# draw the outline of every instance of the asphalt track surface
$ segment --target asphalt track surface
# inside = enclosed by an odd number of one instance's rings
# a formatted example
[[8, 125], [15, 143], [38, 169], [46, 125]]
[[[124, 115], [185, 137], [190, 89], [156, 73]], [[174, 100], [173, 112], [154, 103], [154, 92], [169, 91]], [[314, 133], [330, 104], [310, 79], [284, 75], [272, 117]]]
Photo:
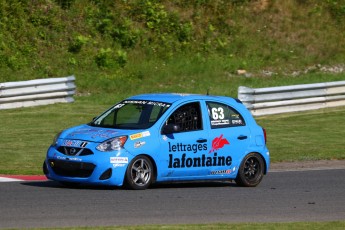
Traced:
[[325, 221], [345, 220], [345, 169], [328, 169], [324, 170], [271, 172], [267, 175], [259, 186], [255, 188], [243, 188], [227, 182], [183, 183], [169, 185], [165, 184], [157, 185], [150, 189], [143, 191], [137, 191], [125, 190], [120, 188], [88, 187], [67, 188], [53, 181], [18, 181], [6, 183], [0, 183], [0, 228], [58, 227], [79, 226], [106, 226], [156, 224], [205, 223], [265, 222]]

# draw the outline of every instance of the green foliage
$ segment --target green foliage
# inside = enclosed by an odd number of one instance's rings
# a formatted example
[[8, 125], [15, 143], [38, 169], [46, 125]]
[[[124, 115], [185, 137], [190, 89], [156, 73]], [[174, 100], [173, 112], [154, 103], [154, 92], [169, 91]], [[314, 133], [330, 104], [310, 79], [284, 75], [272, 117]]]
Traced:
[[82, 35], [78, 35], [78, 37], [77, 35], [69, 46], [68, 51], [74, 53], [79, 53], [82, 47], [83, 46], [88, 43], [89, 39], [89, 38]]
[[329, 10], [333, 17], [340, 21], [338, 22], [340, 23], [344, 23], [345, 17], [345, 0], [327, 0], [327, 6]]
[[57, 4], [61, 6], [61, 8], [66, 9], [70, 8], [75, 0], [54, 0], [58, 3]]
[[98, 67], [103, 68], [108, 68], [114, 66], [113, 53], [113, 52], [110, 48], [104, 49], [102, 48], [96, 56], [95, 59], [95, 61]]
[[[0, 81], [10, 80], [21, 80], [54, 76], [66, 76], [72, 74], [81, 76], [88, 75], [97, 76], [97, 80], [102, 82], [100, 78], [108, 78], [115, 75], [134, 76], [140, 72], [139, 76], [149, 76], [154, 74], [147, 66], [153, 67], [151, 63], [176, 63], [182, 58], [187, 63], [197, 60], [209, 60], [217, 71], [209, 72], [213, 78], [224, 77], [225, 73], [235, 73], [239, 67], [259, 75], [260, 71], [267, 69], [277, 72], [288, 71], [292, 69], [302, 69], [318, 64], [333, 64], [342, 63], [345, 58], [345, 39], [343, 35], [344, 19], [344, 0], [330, 0], [319, 2], [304, 0], [275, 1], [233, 0], [229, 1], [219, 0], [125, 0], [54, 0], [50, 1], [42, 0], [29, 1], [15, 0], [0, 0]], [[92, 85], [82, 79], [80, 91], [96, 92]], [[188, 66], [192, 70], [198, 71], [192, 66]], [[89, 82], [95, 80], [87, 78]]]
[[127, 54], [128, 53], [122, 50], [118, 50], [116, 54], [116, 61], [120, 67], [125, 67], [126, 64], [128, 60]]
[[144, 21], [146, 26], [150, 29], [160, 34], [171, 31], [172, 27], [174, 26], [174, 22], [165, 8], [159, 1], [155, 0], [145, 0], [140, 2], [138, 5], [138, 12], [140, 16], [140, 18]]
[[115, 69], [119, 67], [123, 68], [126, 64], [128, 59], [127, 56], [127, 52], [122, 50], [118, 50], [115, 52], [110, 48], [104, 49], [102, 48], [97, 55], [96, 54], [95, 61], [96, 63], [99, 68], [111, 68]]
[[133, 29], [132, 26], [132, 22], [128, 19], [124, 18], [123, 24], [119, 25], [118, 26], [113, 28], [110, 34], [112, 38], [124, 48], [130, 48], [134, 47], [137, 43], [139, 39], [140, 35], [140, 30], [138, 29]]
[[188, 22], [184, 23], [180, 23], [177, 29], [177, 37], [179, 42], [188, 42], [192, 40], [193, 38], [193, 24], [191, 22]]

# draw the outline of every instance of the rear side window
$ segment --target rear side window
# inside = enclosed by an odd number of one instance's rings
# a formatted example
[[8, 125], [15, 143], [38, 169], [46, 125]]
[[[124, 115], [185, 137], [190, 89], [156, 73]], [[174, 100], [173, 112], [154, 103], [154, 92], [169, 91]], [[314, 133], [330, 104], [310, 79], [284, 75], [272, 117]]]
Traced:
[[245, 122], [243, 118], [240, 113], [233, 108], [227, 105], [221, 103], [215, 102], [207, 102], [208, 113], [209, 115], [211, 128], [213, 129], [218, 128], [233, 127], [238, 126], [244, 126]]

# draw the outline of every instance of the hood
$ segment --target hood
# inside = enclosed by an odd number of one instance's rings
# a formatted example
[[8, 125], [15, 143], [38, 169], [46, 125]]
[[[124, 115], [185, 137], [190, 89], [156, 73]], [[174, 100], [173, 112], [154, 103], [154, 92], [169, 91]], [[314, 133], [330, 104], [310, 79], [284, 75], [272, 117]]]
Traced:
[[98, 127], [94, 127], [87, 125], [81, 125], [79, 126], [73, 127], [65, 130], [61, 135], [59, 138], [63, 139], [80, 140], [94, 142], [98, 142], [100, 143], [112, 138], [125, 135], [130, 135], [134, 133], [138, 132], [138, 130], [126, 130], [114, 129]]

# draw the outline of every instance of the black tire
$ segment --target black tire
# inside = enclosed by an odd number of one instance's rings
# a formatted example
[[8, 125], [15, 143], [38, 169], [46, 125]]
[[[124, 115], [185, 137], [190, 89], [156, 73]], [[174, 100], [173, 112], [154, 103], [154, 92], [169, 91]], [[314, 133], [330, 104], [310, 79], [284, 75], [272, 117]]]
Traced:
[[258, 185], [261, 181], [263, 179], [264, 173], [264, 162], [261, 156], [257, 153], [251, 153], [247, 155], [246, 155], [241, 164], [239, 169], [238, 174], [235, 180], [236, 184], [246, 187], [254, 187]]
[[148, 157], [144, 156], [136, 156], [130, 163], [127, 168], [125, 178], [125, 184], [127, 188], [137, 190], [143, 190], [147, 188], [151, 185], [152, 182], [154, 177], [154, 173], [153, 166], [151, 161]]
[[44, 160], [42, 168], [44, 174], [47, 175], [49, 173], [48, 170], [47, 166]]

